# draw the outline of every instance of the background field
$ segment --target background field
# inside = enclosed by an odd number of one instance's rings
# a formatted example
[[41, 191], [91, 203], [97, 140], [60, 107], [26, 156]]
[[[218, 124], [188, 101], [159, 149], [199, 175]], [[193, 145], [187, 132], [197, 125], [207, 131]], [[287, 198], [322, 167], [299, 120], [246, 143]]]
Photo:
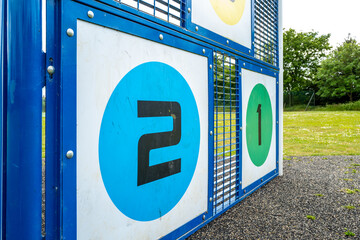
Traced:
[[340, 155], [360, 155], [360, 111], [315, 111], [313, 112], [284, 112], [284, 156], [303, 156]]

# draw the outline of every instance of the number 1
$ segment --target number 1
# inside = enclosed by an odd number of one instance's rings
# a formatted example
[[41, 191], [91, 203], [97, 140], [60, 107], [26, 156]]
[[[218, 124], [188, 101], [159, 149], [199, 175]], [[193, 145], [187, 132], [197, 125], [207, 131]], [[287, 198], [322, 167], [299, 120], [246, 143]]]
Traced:
[[259, 104], [257, 109], [258, 117], [258, 142], [259, 140], [258, 144], [261, 145], [261, 104]]

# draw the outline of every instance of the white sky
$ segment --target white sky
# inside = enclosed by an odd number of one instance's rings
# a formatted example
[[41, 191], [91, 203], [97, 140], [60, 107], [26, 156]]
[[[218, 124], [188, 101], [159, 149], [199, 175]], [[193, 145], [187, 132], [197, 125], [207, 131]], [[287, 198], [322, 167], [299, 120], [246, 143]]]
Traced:
[[337, 0], [283, 0], [283, 27], [287, 29], [292, 28], [298, 31], [306, 31], [306, 32], [314, 30], [322, 34], [331, 33], [330, 43], [334, 46], [342, 43], [349, 33], [360, 43], [360, 0], [345, 0], [341, 1]]

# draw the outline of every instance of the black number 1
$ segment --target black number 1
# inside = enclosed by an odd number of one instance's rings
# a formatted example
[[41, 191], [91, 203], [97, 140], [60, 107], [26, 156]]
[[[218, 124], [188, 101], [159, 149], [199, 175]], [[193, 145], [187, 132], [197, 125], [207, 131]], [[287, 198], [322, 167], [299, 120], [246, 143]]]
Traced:
[[137, 186], [143, 185], [181, 172], [181, 158], [152, 166], [149, 166], [149, 158], [150, 150], [170, 146], [176, 145], [180, 142], [181, 136], [181, 108], [179, 102], [151, 101], [137, 101], [138, 109], [138, 117], [155, 117], [172, 116], [173, 120], [173, 130], [170, 132], [166, 132], [147, 134], [141, 136], [138, 143], [138, 173]]
[[261, 104], [259, 104], [257, 109], [258, 117], [258, 142], [260, 146], [261, 144]]

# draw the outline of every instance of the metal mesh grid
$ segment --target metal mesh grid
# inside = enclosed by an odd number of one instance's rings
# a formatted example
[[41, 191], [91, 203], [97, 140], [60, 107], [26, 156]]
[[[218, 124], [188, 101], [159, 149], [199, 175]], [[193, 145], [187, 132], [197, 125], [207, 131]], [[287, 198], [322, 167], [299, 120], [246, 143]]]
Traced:
[[116, 1], [134, 8], [138, 10], [154, 16], [161, 19], [176, 25], [179, 26], [184, 26], [184, 18], [185, 0], [114, 0]]
[[213, 198], [214, 210], [214, 215], [220, 212], [236, 201], [239, 190], [239, 136], [240, 127], [239, 112], [239, 67], [235, 58], [226, 54], [219, 52], [215, 52], [214, 57], [214, 194]]
[[255, 7], [255, 13], [254, 20], [255, 18], [254, 27], [254, 39], [255, 57], [263, 61], [271, 64], [278, 67], [278, 0], [255, 0], [254, 9]]

